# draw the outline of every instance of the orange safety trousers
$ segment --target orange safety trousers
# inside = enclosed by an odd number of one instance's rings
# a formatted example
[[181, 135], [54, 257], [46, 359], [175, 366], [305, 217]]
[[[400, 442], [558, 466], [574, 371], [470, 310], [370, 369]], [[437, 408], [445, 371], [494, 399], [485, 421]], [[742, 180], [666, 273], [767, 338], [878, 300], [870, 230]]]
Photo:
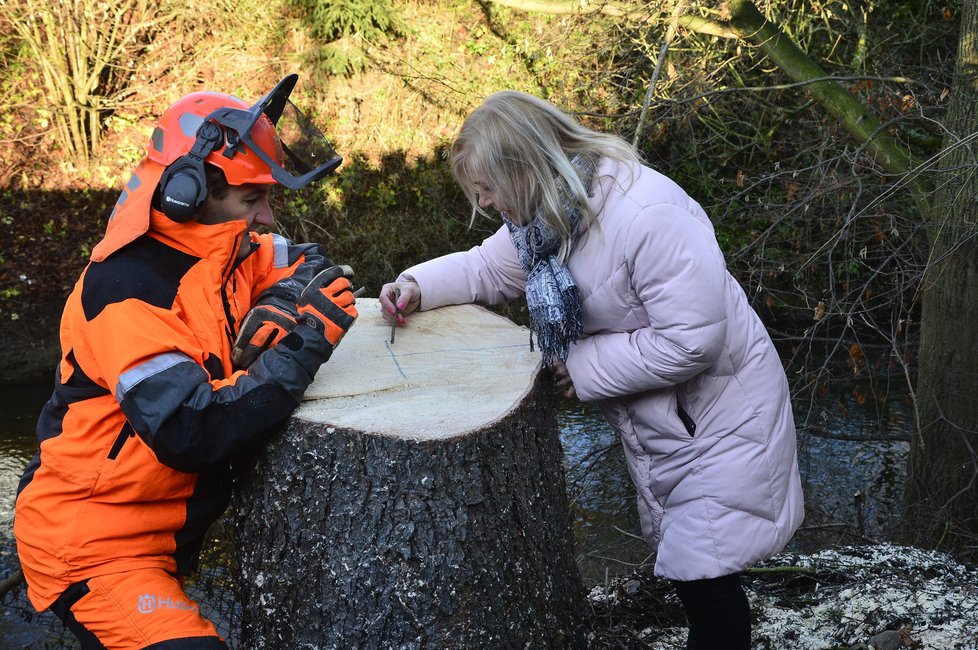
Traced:
[[210, 621], [202, 617], [198, 605], [184, 592], [182, 579], [161, 569], [149, 568], [93, 577], [71, 586], [50, 608], [81, 641], [84, 649], [132, 650], [145, 648], [218, 650], [228, 648]]

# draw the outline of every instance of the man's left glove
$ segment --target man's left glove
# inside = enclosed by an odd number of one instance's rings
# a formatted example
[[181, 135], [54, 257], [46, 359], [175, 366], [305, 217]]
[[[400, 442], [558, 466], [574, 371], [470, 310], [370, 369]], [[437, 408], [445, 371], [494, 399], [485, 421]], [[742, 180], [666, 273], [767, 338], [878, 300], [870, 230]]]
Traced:
[[283, 309], [270, 305], [258, 305], [249, 311], [242, 323], [232, 351], [231, 359], [235, 368], [240, 369], [248, 368], [262, 352], [274, 345], [290, 332], [296, 326], [296, 317]]
[[298, 321], [307, 325], [320, 332], [334, 349], [359, 316], [355, 305], [356, 301], [350, 280], [353, 276], [353, 269], [345, 264], [331, 267], [321, 272], [304, 288], [297, 301]]

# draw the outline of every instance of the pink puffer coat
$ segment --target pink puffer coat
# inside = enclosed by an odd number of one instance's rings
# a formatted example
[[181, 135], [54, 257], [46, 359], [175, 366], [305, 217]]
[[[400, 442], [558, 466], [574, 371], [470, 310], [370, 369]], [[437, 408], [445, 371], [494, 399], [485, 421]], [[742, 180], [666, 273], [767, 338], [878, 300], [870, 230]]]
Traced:
[[[803, 499], [796, 457], [795, 430], [785, 374], [773, 344], [736, 280], [728, 273], [711, 224], [703, 209], [672, 181], [655, 170], [604, 160], [598, 169], [592, 202], [600, 224], [580, 240], [567, 263], [584, 299], [584, 335], [572, 346], [566, 363], [580, 400], [594, 401], [622, 438], [630, 475], [636, 487], [643, 532], [656, 556], [655, 575], [683, 581], [728, 575], [782, 550], [803, 519]], [[425, 262], [403, 272], [421, 286], [422, 309], [473, 302], [495, 305], [522, 295], [526, 279], [505, 226], [477, 247]]]

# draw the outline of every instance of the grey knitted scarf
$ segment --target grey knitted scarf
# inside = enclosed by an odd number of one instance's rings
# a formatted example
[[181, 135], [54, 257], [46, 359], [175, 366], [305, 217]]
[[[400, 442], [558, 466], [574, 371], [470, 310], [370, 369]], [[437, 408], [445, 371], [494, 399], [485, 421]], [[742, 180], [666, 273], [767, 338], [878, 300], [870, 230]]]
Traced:
[[[570, 344], [578, 339], [582, 331], [582, 303], [578, 287], [565, 265], [560, 263], [557, 256], [561, 242], [559, 235], [537, 215], [526, 226], [520, 226], [503, 217], [511, 235], [520, 261], [527, 276], [526, 295], [531, 321], [531, 350], [535, 333], [541, 349], [543, 364], [546, 368], [556, 361], [566, 361]], [[578, 235], [581, 213], [562, 178], [558, 179], [558, 188], [562, 208], [567, 218], [574, 237]], [[571, 162], [590, 196], [595, 166], [593, 160], [579, 155], [574, 157]]]

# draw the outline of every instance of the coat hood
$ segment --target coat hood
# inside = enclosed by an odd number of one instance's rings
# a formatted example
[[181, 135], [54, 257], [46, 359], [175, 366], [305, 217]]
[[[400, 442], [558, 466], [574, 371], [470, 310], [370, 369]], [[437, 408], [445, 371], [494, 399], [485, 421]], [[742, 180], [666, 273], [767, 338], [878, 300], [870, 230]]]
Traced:
[[165, 167], [147, 158], [141, 161], [126, 184], [109, 218], [104, 238], [93, 248], [91, 261], [99, 262], [147, 232], [150, 227], [150, 218], [153, 196]]

